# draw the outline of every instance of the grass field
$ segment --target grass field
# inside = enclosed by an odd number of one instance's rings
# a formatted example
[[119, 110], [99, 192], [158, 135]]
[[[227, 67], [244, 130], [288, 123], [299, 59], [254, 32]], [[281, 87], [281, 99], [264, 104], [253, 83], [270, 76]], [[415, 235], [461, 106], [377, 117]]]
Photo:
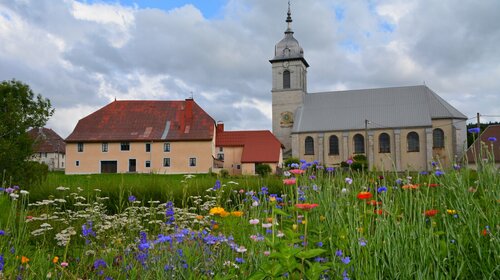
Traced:
[[500, 177], [497, 169], [487, 164], [478, 172], [466, 169], [446, 170], [436, 169], [428, 173], [407, 174], [385, 173], [363, 173], [327, 170], [310, 164], [292, 168], [284, 177], [266, 177], [218, 178], [210, 175], [176, 176], [144, 174], [66, 176], [59, 173], [51, 174], [42, 185], [29, 188], [5, 186], [0, 195], [0, 247], [0, 278], [13, 279], [239, 279], [497, 279], [500, 274], [500, 214]]

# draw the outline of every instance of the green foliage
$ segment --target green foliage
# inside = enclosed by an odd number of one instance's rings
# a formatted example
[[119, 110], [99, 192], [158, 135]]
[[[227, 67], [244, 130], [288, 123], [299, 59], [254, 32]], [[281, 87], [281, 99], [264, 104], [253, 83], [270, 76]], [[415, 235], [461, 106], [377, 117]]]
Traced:
[[272, 168], [267, 164], [256, 164], [255, 169], [256, 174], [260, 175], [260, 176], [264, 177], [271, 173], [272, 172]]
[[346, 161], [342, 161], [340, 165], [342, 166], [340, 167], [350, 167], [351, 170], [357, 171], [361, 171], [366, 170], [367, 166], [367, 159], [365, 155], [359, 154], [353, 157], [353, 162], [350, 166]]
[[29, 177], [29, 175], [33, 175], [37, 176], [40, 172], [35, 172], [27, 175], [26, 171], [31, 167], [27, 160], [32, 154], [33, 141], [27, 134], [27, 130], [32, 127], [42, 127], [54, 113], [49, 100], [33, 93], [29, 86], [19, 81], [12, 80], [0, 82], [0, 171], [5, 171], [6, 178], [13, 184], [25, 185], [34, 180], [38, 180], [41, 178]]
[[289, 167], [292, 163], [299, 164], [300, 164], [300, 160], [297, 158], [291, 157], [285, 160], [284, 161], [284, 167]]
[[224, 178], [228, 178], [229, 176], [229, 171], [225, 169], [221, 169], [219, 174], [220, 176], [220, 177]]

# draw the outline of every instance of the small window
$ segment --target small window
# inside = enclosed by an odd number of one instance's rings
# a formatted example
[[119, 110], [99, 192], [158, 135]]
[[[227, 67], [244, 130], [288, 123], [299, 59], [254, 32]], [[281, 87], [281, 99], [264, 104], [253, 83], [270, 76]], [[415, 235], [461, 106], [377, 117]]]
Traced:
[[108, 143], [102, 143], [102, 152], [108, 152]]
[[121, 151], [129, 151], [130, 149], [130, 143], [128, 142], [121, 142]]
[[64, 162], [61, 162], [61, 167], [64, 167]]
[[383, 133], [379, 135], [379, 152], [382, 153], [390, 153], [390, 138], [388, 134], [387, 133]]
[[79, 152], [83, 152], [84, 148], [84, 143], [80, 142], [77, 144], [77, 151]]
[[151, 163], [148, 159], [146, 162], [145, 160], [145, 166], [146, 168], [150, 168], [151, 167]]
[[241, 169], [241, 165], [238, 164], [236, 167], [237, 169]]
[[170, 167], [170, 158], [164, 158], [163, 161], [163, 166], [166, 167]]
[[359, 134], [357, 134], [353, 137], [354, 143], [354, 153], [356, 154], [360, 154], [365, 153], [365, 148], [364, 139], [363, 135]]
[[408, 152], [419, 152], [419, 134], [413, 131], [407, 134], [407, 140]]
[[80, 166], [80, 162], [78, 159], [75, 163], [76, 166]]
[[164, 143], [164, 152], [170, 152], [170, 143]]
[[45, 151], [44, 156], [46, 159], [47, 157], [47, 153]]
[[442, 129], [438, 128], [437, 128], [433, 130], [433, 148], [444, 148], [444, 132]]
[[333, 135], [329, 137], [329, 155], [339, 155], [339, 141], [337, 136], [335, 135]]
[[192, 167], [196, 166], [196, 158], [190, 158], [189, 161], [189, 166]]
[[218, 153], [217, 158], [218, 160], [222, 160], [223, 162], [224, 158], [224, 154], [222, 153]]
[[289, 89], [291, 86], [291, 81], [290, 72], [289, 70], [285, 70], [283, 73], [283, 88], [285, 89]]
[[223, 147], [219, 147], [219, 152], [223, 152]]
[[311, 136], [307, 136], [305, 139], [305, 155], [314, 155], [314, 140]]
[[64, 159], [65, 155], [66, 154], [62, 154], [62, 158]]
[[145, 146], [146, 153], [147, 152], [151, 152], [151, 144], [150, 143], [146, 143]]

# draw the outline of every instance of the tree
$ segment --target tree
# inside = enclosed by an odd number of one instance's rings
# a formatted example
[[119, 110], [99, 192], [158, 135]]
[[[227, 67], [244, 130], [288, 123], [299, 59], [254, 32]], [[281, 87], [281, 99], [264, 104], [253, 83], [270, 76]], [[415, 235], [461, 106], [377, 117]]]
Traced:
[[31, 181], [38, 179], [32, 177], [37, 175], [32, 172], [27, 172], [34, 168], [26, 161], [32, 154], [33, 141], [27, 134], [28, 129], [32, 127], [43, 127], [54, 112], [49, 99], [43, 98], [39, 93], [36, 97], [28, 85], [16, 80], [4, 81], [0, 83], [0, 172], [4, 173], [3, 179], [9, 184], [27, 184]]

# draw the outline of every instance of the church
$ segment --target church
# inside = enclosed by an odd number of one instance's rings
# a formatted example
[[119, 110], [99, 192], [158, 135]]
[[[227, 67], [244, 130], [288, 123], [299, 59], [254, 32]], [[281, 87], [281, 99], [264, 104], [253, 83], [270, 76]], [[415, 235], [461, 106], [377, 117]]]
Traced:
[[466, 123], [467, 117], [456, 109], [425, 85], [380, 88], [312, 93], [307, 92], [307, 70], [309, 66], [301, 46], [294, 36], [291, 25], [292, 20], [289, 6], [286, 21], [287, 25], [283, 39], [276, 44], [274, 56], [270, 61], [272, 68], [272, 131], [285, 147], [284, 155], [311, 161], [316, 160], [327, 166], [338, 166], [341, 162], [360, 154], [366, 156], [369, 169], [381, 171], [418, 171], [431, 169], [431, 162], [436, 161], [444, 168], [448, 168], [461, 158], [466, 146]]

